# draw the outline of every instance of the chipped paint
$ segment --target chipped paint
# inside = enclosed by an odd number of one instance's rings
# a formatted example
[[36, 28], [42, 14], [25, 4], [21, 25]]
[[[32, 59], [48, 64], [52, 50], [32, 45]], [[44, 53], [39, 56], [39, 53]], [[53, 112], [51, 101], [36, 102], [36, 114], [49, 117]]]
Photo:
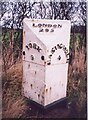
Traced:
[[33, 86], [31, 83], [31, 88], [32, 90]]
[[47, 92], [48, 92], [48, 89], [44, 90]]
[[51, 92], [51, 88], [50, 86], [50, 90]]

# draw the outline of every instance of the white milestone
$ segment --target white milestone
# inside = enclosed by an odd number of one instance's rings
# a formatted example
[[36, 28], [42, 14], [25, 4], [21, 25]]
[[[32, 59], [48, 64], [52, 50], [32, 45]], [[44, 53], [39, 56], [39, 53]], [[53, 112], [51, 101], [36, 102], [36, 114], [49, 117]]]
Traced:
[[22, 84], [23, 88], [23, 92], [24, 96], [37, 103], [45, 107], [46, 106], [59, 100], [66, 97], [67, 85], [68, 73], [69, 53], [70, 32], [71, 24], [69, 20], [47, 20], [35, 19], [31, 19], [25, 18], [23, 21], [23, 80]]

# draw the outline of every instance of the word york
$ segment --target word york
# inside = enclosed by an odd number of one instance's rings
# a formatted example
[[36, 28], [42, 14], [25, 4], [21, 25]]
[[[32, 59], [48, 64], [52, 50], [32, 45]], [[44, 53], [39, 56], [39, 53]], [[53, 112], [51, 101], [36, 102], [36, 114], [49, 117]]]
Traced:
[[37, 50], [39, 53], [42, 49], [35, 43], [31, 43], [31, 42], [25, 46], [28, 50], [31, 48], [33, 48]]

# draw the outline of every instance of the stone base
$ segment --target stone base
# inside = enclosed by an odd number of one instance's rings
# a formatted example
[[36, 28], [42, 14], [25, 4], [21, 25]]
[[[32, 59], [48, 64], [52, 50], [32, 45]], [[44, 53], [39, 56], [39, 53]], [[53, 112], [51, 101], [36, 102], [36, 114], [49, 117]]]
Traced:
[[48, 111], [49, 110], [55, 109], [57, 107], [62, 107], [60, 106], [65, 107], [67, 107], [68, 99], [66, 96], [65, 98], [63, 98], [54, 102], [50, 104], [45, 106], [41, 105], [36, 102], [32, 100], [30, 100], [30, 104], [33, 109], [37, 109], [41, 112], [45, 112], [44, 113]]

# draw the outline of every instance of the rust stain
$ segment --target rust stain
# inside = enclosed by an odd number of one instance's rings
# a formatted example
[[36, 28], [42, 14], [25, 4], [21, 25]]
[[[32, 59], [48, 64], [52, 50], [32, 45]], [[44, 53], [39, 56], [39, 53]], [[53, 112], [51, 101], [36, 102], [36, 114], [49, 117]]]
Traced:
[[30, 68], [30, 64], [29, 63], [28, 68]]
[[48, 92], [48, 89], [46, 89], [46, 92]]
[[44, 88], [46, 88], [46, 84], [45, 83]]
[[40, 94], [38, 94], [38, 99], [40, 96]]
[[51, 86], [50, 89], [51, 91]]
[[33, 86], [31, 83], [31, 90]]
[[44, 96], [41, 97], [44, 99]]
[[24, 30], [24, 34], [25, 36], [25, 32]]
[[35, 73], [36, 75], [36, 70]]
[[42, 95], [44, 95], [44, 92], [42, 92]]

